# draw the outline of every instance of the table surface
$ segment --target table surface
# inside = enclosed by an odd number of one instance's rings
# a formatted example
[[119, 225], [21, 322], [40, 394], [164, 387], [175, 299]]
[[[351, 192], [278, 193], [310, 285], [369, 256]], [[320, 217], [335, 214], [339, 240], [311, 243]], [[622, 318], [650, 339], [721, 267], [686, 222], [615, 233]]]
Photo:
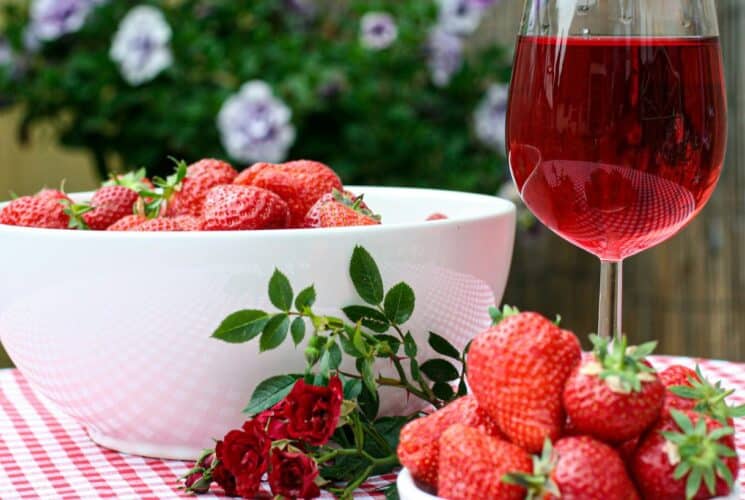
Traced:
[[[187, 496], [178, 490], [177, 478], [191, 466], [188, 462], [153, 459], [123, 454], [99, 447], [89, 439], [84, 429], [34, 392], [18, 370], [0, 370], [0, 498], [98, 498], [105, 497], [128, 498], [177, 498]], [[653, 363], [659, 370], [675, 362], [691, 366], [699, 362], [707, 378], [723, 381], [725, 386], [736, 389], [731, 402], [739, 404], [745, 402], [745, 364], [660, 356], [654, 358]], [[395, 480], [394, 474], [373, 478], [356, 491], [355, 498], [384, 499], [383, 490]], [[736, 422], [738, 452], [741, 458], [739, 480], [745, 492], [745, 418]], [[198, 498], [215, 498], [211, 494]], [[324, 498], [333, 498], [324, 492]]]

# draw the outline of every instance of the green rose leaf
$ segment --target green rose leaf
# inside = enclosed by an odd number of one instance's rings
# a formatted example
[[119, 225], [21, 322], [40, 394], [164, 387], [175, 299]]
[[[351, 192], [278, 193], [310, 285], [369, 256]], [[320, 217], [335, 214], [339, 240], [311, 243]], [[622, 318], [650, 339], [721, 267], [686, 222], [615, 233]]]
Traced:
[[453, 398], [454, 392], [452, 388], [449, 384], [442, 382], [437, 382], [433, 384], [432, 389], [433, 393], [440, 399], [447, 401]]
[[414, 380], [419, 380], [421, 374], [419, 365], [416, 359], [412, 359], [410, 363], [410, 369], [411, 375]]
[[355, 400], [360, 394], [362, 390], [362, 381], [358, 379], [350, 379], [345, 382], [344, 387], [344, 399], [349, 400]]
[[420, 366], [420, 370], [431, 380], [434, 382], [448, 382], [457, 379], [459, 376], [457, 369], [449, 362], [443, 359], [432, 359], [425, 362]]
[[458, 360], [460, 360], [460, 353], [451, 343], [441, 336], [433, 332], [429, 332], [428, 344], [438, 353], [451, 358]]
[[342, 353], [340, 348], [338, 344], [335, 342], [328, 347], [328, 351], [330, 359], [329, 360], [329, 366], [331, 370], [337, 370], [340, 365], [342, 361]]
[[300, 292], [297, 296], [295, 300], [295, 306], [298, 312], [302, 312], [304, 308], [308, 307], [312, 307], [315, 302], [316, 298], [316, 294], [313, 284]]
[[260, 351], [262, 352], [277, 348], [285, 339], [289, 330], [290, 322], [286, 313], [280, 313], [271, 318], [266, 325], [260, 339]]
[[377, 265], [371, 255], [362, 246], [355, 246], [349, 268], [350, 277], [359, 296], [366, 302], [372, 305], [378, 305], [383, 301], [384, 295], [383, 282]]
[[289, 281], [283, 273], [276, 268], [269, 281], [268, 290], [269, 297], [272, 304], [279, 309], [286, 312], [289, 311], [292, 305], [293, 297], [293, 291]]
[[384, 304], [385, 315], [393, 322], [397, 324], [403, 324], [410, 318], [413, 312], [415, 304], [415, 297], [414, 292], [408, 284], [402, 282], [397, 284], [388, 291], [385, 297]]
[[418, 352], [418, 348], [416, 342], [410, 332], [407, 332], [404, 338], [404, 351], [406, 355], [411, 358], [415, 358]]
[[360, 322], [364, 326], [375, 332], [382, 333], [387, 331], [390, 326], [388, 319], [381, 313], [375, 309], [366, 306], [356, 305], [344, 307], [343, 311], [350, 321], [355, 323]]
[[377, 387], [373, 370], [373, 364], [371, 359], [367, 358], [358, 358], [356, 361], [356, 366], [358, 371], [362, 377], [362, 381], [373, 397], [376, 395]]
[[249, 341], [257, 336], [262, 331], [269, 320], [269, 317], [266, 312], [258, 310], [242, 310], [233, 313], [224, 319], [212, 335], [212, 337], [231, 343], [241, 343]]
[[302, 341], [305, 335], [306, 326], [305, 321], [302, 317], [296, 317], [291, 324], [291, 334], [293, 341], [296, 347]]
[[293, 374], [281, 375], [269, 378], [258, 384], [251, 397], [250, 404], [243, 410], [250, 418], [278, 403], [288, 395], [296, 381], [302, 377], [301, 375]]

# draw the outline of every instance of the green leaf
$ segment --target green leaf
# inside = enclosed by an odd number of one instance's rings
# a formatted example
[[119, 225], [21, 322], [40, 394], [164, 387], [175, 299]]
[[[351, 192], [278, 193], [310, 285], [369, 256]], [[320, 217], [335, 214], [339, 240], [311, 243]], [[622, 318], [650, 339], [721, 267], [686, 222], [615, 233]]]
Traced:
[[429, 345], [438, 353], [451, 358], [458, 360], [461, 358], [459, 352], [451, 343], [441, 336], [433, 332], [429, 332], [429, 336], [428, 341]]
[[322, 355], [319, 362], [319, 372], [314, 382], [314, 385], [323, 385], [323, 381], [328, 380], [331, 367], [331, 356], [329, 351], [325, 350]]
[[372, 363], [372, 360], [368, 358], [358, 358], [356, 361], [356, 366], [358, 371], [362, 377], [362, 381], [366, 387], [375, 398], [377, 395], [377, 386], [374, 375]]
[[389, 417], [381, 417], [374, 422], [373, 426], [386, 441], [391, 451], [395, 451], [398, 446], [399, 438], [402, 427], [408, 423], [409, 418], [401, 416], [391, 416]]
[[292, 373], [291, 375], [281, 375], [269, 378], [263, 381], [257, 385], [251, 397], [249, 404], [243, 411], [251, 417], [277, 404], [288, 395], [296, 381], [303, 376]]
[[344, 399], [349, 400], [355, 400], [360, 394], [362, 390], [362, 381], [358, 379], [350, 379], [345, 382], [344, 387]]
[[447, 382], [458, 379], [459, 375], [457, 369], [449, 362], [443, 359], [432, 359], [423, 363], [420, 367], [421, 371], [431, 380], [434, 382]]
[[379, 334], [375, 335], [375, 339], [381, 342], [386, 342], [395, 355], [397, 354], [401, 345], [401, 340], [397, 337], [385, 334]]
[[442, 382], [437, 382], [433, 384], [432, 389], [433, 393], [440, 399], [447, 401], [451, 400], [454, 396], [454, 392], [452, 388], [448, 383]]
[[269, 281], [268, 292], [270, 300], [274, 306], [283, 311], [288, 312], [292, 306], [293, 296], [293, 291], [289, 281], [285, 275], [278, 269], [275, 270]]
[[355, 246], [351, 260], [349, 270], [350, 277], [359, 296], [366, 302], [372, 305], [376, 305], [380, 304], [384, 297], [384, 292], [382, 279], [377, 265], [371, 255], [361, 246]]
[[410, 362], [410, 369], [411, 375], [414, 380], [419, 380], [420, 376], [421, 376], [420, 369], [419, 365], [416, 359], [412, 359]]
[[352, 343], [355, 349], [363, 355], [361, 356], [366, 356], [369, 352], [369, 350], [364, 337], [359, 327], [357, 327], [354, 332], [352, 336]]
[[289, 330], [290, 322], [288, 316], [283, 312], [272, 317], [266, 325], [260, 339], [260, 351], [262, 352], [277, 348], [285, 339]]
[[379, 399], [376, 391], [370, 391], [365, 383], [363, 383], [363, 388], [357, 399], [360, 409], [367, 419], [371, 421], [375, 419], [379, 410]]
[[302, 312], [306, 307], [311, 307], [315, 302], [316, 298], [316, 294], [313, 284], [300, 292], [297, 296], [295, 300], [295, 306], [298, 312]]
[[380, 312], [370, 307], [358, 305], [352, 305], [342, 309], [349, 320], [355, 323], [359, 322], [367, 328], [375, 332], [381, 333], [385, 332], [390, 328], [390, 324], [387, 318]]
[[392, 287], [385, 296], [384, 303], [384, 308], [385, 314], [391, 322], [398, 324], [403, 324], [410, 318], [413, 312], [415, 304], [415, 297], [414, 292], [408, 284], [401, 282]]
[[292, 321], [291, 326], [291, 333], [293, 341], [296, 346], [303, 340], [305, 333], [306, 326], [304, 318], [298, 316]]
[[416, 342], [410, 332], [407, 332], [404, 338], [404, 351], [406, 355], [411, 358], [415, 358], [418, 352], [418, 348]]
[[327, 348], [330, 358], [329, 366], [331, 370], [337, 370], [341, 363], [342, 359], [342, 353], [340, 348], [338, 344], [334, 342]]
[[394, 483], [390, 485], [384, 490], [385, 498], [387, 500], [400, 500], [400, 499], [397, 488], [397, 485], [398, 484]]
[[212, 337], [231, 343], [241, 343], [249, 341], [258, 335], [263, 329], [269, 320], [269, 316], [264, 311], [256, 310], [241, 310], [227, 316], [213, 333]]
[[350, 339], [344, 336], [339, 336], [339, 340], [340, 340], [343, 351], [350, 356], [357, 358], [364, 355], [358, 351]]

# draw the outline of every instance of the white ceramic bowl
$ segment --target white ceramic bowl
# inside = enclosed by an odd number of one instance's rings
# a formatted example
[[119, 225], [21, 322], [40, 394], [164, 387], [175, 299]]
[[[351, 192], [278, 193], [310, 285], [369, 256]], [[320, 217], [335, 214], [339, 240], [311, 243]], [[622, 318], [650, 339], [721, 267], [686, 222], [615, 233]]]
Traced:
[[[353, 192], [364, 192], [369, 205], [383, 215], [384, 226], [305, 230], [178, 233], [84, 232], [22, 228], [0, 225], [0, 340], [31, 386], [85, 426], [94, 440], [102, 445], [130, 453], [168, 458], [193, 459], [203, 447], [244, 421], [241, 412], [257, 382], [275, 374], [301, 371], [304, 365], [302, 348], [294, 349], [289, 342], [274, 351], [258, 355], [258, 342], [232, 346], [209, 337], [225, 315], [242, 308], [272, 309], [265, 288], [275, 267], [284, 271], [297, 291], [313, 282], [317, 291], [316, 310], [340, 315], [339, 306], [361, 303], [347, 275], [349, 260], [356, 244], [367, 248], [379, 264], [386, 288], [405, 279], [418, 294], [415, 314], [407, 325], [423, 347], [428, 330], [440, 333], [460, 347], [489, 323], [487, 308], [501, 300], [510, 265], [515, 227], [515, 208], [509, 201], [483, 195], [420, 189], [350, 187]], [[385, 408], [393, 412], [404, 404], [401, 393], [387, 396]], [[432, 211], [450, 215], [448, 220], [424, 222]]]

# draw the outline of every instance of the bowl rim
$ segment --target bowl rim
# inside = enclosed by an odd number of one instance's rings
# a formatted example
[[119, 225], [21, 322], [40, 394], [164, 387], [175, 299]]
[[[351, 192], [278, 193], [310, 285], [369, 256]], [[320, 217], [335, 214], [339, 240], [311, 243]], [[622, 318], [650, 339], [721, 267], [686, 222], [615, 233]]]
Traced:
[[[316, 228], [311, 231], [301, 228], [262, 230], [228, 231], [145, 232], [125, 231], [76, 231], [56, 229], [24, 227], [0, 224], [0, 235], [17, 233], [29, 235], [34, 234], [64, 238], [73, 237], [78, 240], [96, 238], [177, 238], [181, 239], [204, 238], [217, 239], [228, 238], [265, 238], [270, 235], [278, 239], [291, 238], [314, 238], [320, 235], [335, 236], [357, 235], [361, 233], [382, 234], [437, 227], [451, 227], [466, 223], [477, 222], [516, 214], [516, 205], [511, 201], [499, 196], [450, 190], [409, 187], [367, 186], [351, 185], [344, 188], [362, 193], [399, 194], [423, 198], [437, 196], [456, 201], [460, 199], [481, 202], [486, 208], [474, 215], [455, 217], [431, 221], [424, 220], [391, 224], [326, 228]], [[75, 200], [85, 199], [91, 195], [93, 191], [66, 193]], [[11, 201], [0, 202], [1, 209]]]

